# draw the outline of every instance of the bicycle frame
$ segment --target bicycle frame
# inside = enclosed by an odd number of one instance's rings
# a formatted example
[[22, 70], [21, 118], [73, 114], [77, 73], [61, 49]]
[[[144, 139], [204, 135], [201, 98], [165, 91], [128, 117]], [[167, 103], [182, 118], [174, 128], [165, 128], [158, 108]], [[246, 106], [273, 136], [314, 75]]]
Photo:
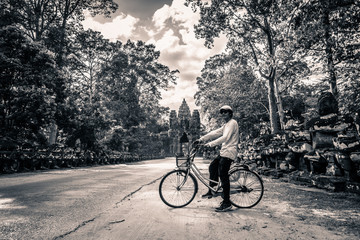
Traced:
[[[192, 162], [188, 171], [187, 175], [191, 173], [189, 172], [192, 172], [196, 178], [197, 179], [199, 179], [204, 185], [210, 189], [215, 192], [219, 192], [218, 191], [221, 187], [221, 182], [215, 181], [208, 178], [203, 175], [195, 164], [195, 163]], [[209, 183], [209, 182], [216, 183], [216, 185], [215, 187], [211, 187]]]
[[[199, 146], [195, 146], [197, 147], [192, 148], [187, 158], [186, 167], [186, 175], [183, 182], [178, 186], [179, 190], [185, 183], [190, 173], [193, 173], [196, 179], [200, 180], [204, 185], [216, 193], [218, 192], [221, 187], [221, 182], [212, 180], [211, 179], [204, 176], [204, 175], [198, 168], [194, 162], [195, 157], [197, 152], [199, 148]], [[242, 167], [246, 168], [246, 166], [235, 164], [237, 165], [233, 165], [230, 169], [229, 172], [233, 171], [235, 169]], [[211, 182], [216, 184], [216, 186], [215, 187], [211, 187], [209, 183]]]
[[[167, 205], [171, 207], [177, 208], [186, 206], [194, 199], [197, 192], [199, 181], [202, 183], [212, 191], [214, 197], [219, 196], [220, 190], [222, 187], [221, 179], [212, 180], [205, 176], [199, 169], [194, 162], [195, 156], [199, 149], [198, 145], [194, 146], [186, 158], [176, 158], [176, 166], [175, 170], [171, 171], [164, 175], [159, 185], [159, 192], [161, 200]], [[239, 208], [251, 208], [258, 204], [263, 196], [264, 190], [263, 182], [260, 176], [249, 168], [246, 164], [235, 161], [235, 164], [232, 164], [228, 173], [229, 174], [230, 186], [231, 204]], [[215, 185], [217, 186], [210, 187], [210, 185]]]

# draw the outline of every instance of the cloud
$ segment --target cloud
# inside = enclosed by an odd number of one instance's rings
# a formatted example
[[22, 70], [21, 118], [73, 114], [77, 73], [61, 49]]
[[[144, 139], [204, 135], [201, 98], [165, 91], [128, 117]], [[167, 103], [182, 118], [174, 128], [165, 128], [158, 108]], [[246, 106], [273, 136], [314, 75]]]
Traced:
[[189, 106], [191, 110], [198, 109], [198, 108], [195, 104], [194, 99], [194, 95], [197, 91], [198, 89], [196, 84], [193, 84], [193, 82], [179, 81], [175, 88], [173, 88], [167, 91], [162, 91], [162, 97], [163, 99], [159, 102], [163, 105], [168, 107], [173, 110], [178, 110], [180, 106], [183, 99], [185, 99]]
[[137, 18], [149, 20], [151, 20], [152, 17], [155, 11], [160, 8], [165, 4], [169, 4], [173, 1], [171, 0], [114, 0], [119, 6], [119, 10], [125, 14], [129, 14]]
[[154, 27], [158, 28], [156, 30], [158, 31], [162, 29], [166, 26], [166, 20], [170, 18], [171, 16], [171, 8], [166, 3], [162, 8], [158, 9], [154, 14], [152, 20], [154, 24]]
[[170, 52], [168, 53], [174, 52], [174, 48], [175, 50], [179, 44], [180, 39], [174, 35], [174, 31], [171, 29], [170, 29], [166, 31], [159, 40], [155, 41], [155, 45], [157, 49], [158, 50], [162, 53], [163, 52]]
[[82, 22], [85, 29], [91, 28], [93, 30], [101, 32], [105, 38], [109, 39], [112, 41], [120, 40], [125, 41], [131, 37], [136, 29], [136, 25], [139, 21], [139, 19], [135, 18], [130, 15], [126, 15], [122, 14], [117, 16], [110, 22], [100, 23], [90, 16], [90, 14], [87, 14], [86, 19]]
[[172, 70], [180, 70], [178, 83], [166, 92], [162, 90], [162, 99], [161, 104], [175, 110], [181, 105], [182, 99], [186, 100], [192, 110], [196, 109], [194, 98], [193, 98], [197, 90], [196, 79], [200, 75], [206, 59], [224, 50], [226, 43], [226, 38], [222, 37], [215, 40], [213, 49], [205, 48], [203, 39], [196, 39], [194, 31], [194, 25], [198, 23], [199, 17], [198, 12], [194, 13], [191, 8], [184, 5], [185, 0], [173, 0], [171, 4], [165, 4], [154, 12], [152, 16], [152, 21], [139, 19], [132, 16], [119, 13], [111, 22], [99, 23], [89, 16], [84, 22], [84, 26], [102, 32], [105, 38], [113, 39], [118, 39], [122, 41], [127, 41], [127, 39], [144, 41], [148, 44], [154, 44], [160, 53], [159, 62], [167, 66]]
[[216, 40], [214, 49], [205, 48], [203, 39], [196, 39], [194, 31], [194, 25], [198, 22], [199, 18], [198, 13], [192, 12], [191, 8], [185, 7], [183, 0], [174, 0], [171, 6], [165, 5], [154, 13], [153, 22], [156, 29], [149, 29], [150, 42], [155, 45], [157, 50], [161, 51], [159, 61], [173, 69], [177, 69], [180, 71], [178, 84], [172, 89], [167, 92], [163, 92], [163, 97], [162, 104], [168, 106], [172, 109], [177, 110], [181, 103], [184, 97], [192, 110], [196, 108], [193, 97], [198, 89], [196, 83], [196, 78], [200, 75], [206, 59], [224, 50], [226, 43], [226, 38], [222, 37]]

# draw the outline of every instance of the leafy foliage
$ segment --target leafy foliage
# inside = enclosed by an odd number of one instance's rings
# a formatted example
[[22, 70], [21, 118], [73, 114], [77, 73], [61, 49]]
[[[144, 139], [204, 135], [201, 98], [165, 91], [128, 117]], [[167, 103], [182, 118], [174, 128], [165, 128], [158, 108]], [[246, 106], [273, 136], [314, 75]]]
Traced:
[[[349, 96], [357, 101], [357, 95], [351, 91], [349, 86], [356, 86], [354, 79], [358, 79], [358, 64], [359, 44], [357, 40], [359, 36], [359, 5], [357, 1], [350, 0], [342, 1], [319, 1], [247, 0], [211, 1], [187, 0], [186, 5], [191, 7], [195, 11], [199, 11], [200, 17], [199, 23], [195, 27], [195, 33], [198, 38], [204, 38], [206, 47], [212, 47], [216, 37], [225, 34], [228, 40], [227, 50], [242, 63], [234, 67], [250, 66], [249, 71], [258, 78], [260, 77], [267, 82], [268, 109], [272, 133], [276, 132], [281, 129], [277, 124], [279, 118], [282, 128], [284, 119], [283, 97], [304, 94], [296, 91], [302, 89], [300, 79], [314, 79], [315, 75], [322, 76], [325, 72], [329, 73], [326, 79], [332, 91], [336, 91], [337, 87], [341, 88], [340, 98], [344, 104], [351, 102], [345, 99]], [[212, 77], [212, 81], [219, 86], [220, 82]], [[214, 98], [214, 102], [220, 103], [221, 99]], [[223, 68], [217, 63], [217, 69]], [[335, 79], [341, 76], [341, 80]], [[301, 95], [295, 99], [301, 99]], [[346, 75], [347, 79], [342, 78]]]
[[[57, 0], [53, 1], [5, 0], [0, 2], [0, 100], [1, 138], [11, 138], [20, 143], [46, 144], [49, 126], [59, 126], [58, 136], [69, 146], [75, 146], [79, 139], [83, 149], [98, 149], [104, 146], [123, 151], [126, 146], [130, 151], [160, 152], [166, 139], [160, 132], [168, 130], [168, 123], [162, 118], [170, 110], [160, 106], [161, 91], [177, 81], [177, 73], [158, 62], [160, 54], [153, 45], [148, 45], [141, 41], [109, 42], [98, 32], [90, 30], [84, 31], [80, 23], [84, 18], [84, 12], [88, 11], [94, 16], [98, 14], [108, 16], [118, 7], [113, 0]], [[271, 121], [273, 133], [279, 130], [277, 115], [289, 110], [295, 115], [293, 106], [308, 109], [309, 101], [329, 89], [339, 89], [338, 100], [342, 113], [358, 113], [360, 104], [359, 65], [359, 2], [353, 0], [335, 1], [242, 0], [213, 1], [187, 0], [187, 5], [200, 12], [201, 18], [195, 28], [197, 37], [205, 39], [206, 46], [212, 47], [215, 38], [224, 34], [228, 40], [226, 53], [214, 56], [206, 61], [202, 74], [197, 79], [199, 90], [196, 94], [196, 103], [201, 106], [210, 126], [217, 125], [218, 107], [222, 104], [233, 105], [242, 133], [256, 135], [258, 130], [257, 124], [262, 120]], [[303, 79], [313, 80], [316, 75], [330, 83], [327, 87], [321, 82], [317, 85], [308, 86], [299, 81]], [[201, 127], [197, 121], [191, 127], [193, 131]]]
[[156, 51], [154, 45], [146, 45], [140, 41], [136, 43], [129, 41], [118, 49], [112, 60], [103, 67], [101, 74], [102, 84], [99, 91], [103, 92], [103, 99], [107, 102], [106, 106], [113, 114], [112, 118], [117, 124], [123, 126], [126, 130], [133, 126], [137, 126], [153, 119], [159, 119], [164, 109], [159, 106], [159, 101], [161, 97], [159, 89], [168, 87], [169, 83], [174, 83], [176, 79], [175, 75], [177, 71], [170, 71], [169, 68], [157, 62], [160, 53]]
[[254, 123], [259, 123], [260, 119], [268, 115], [268, 110], [266, 96], [266, 90], [263, 85], [252, 73], [246, 65], [240, 67], [242, 62], [230, 55], [222, 54], [213, 57], [206, 61], [205, 67], [202, 71], [202, 76], [197, 79], [199, 91], [195, 94], [196, 103], [201, 106], [203, 112], [208, 118], [210, 126], [219, 125], [219, 106], [226, 104], [232, 106], [235, 113], [234, 117], [239, 123], [241, 132], [247, 134], [254, 130]]
[[0, 59], [1, 73], [0, 77], [1, 81], [0, 96], [1, 131], [3, 136], [8, 136], [17, 140], [18, 142], [31, 140], [36, 144], [44, 144], [44, 138], [41, 134], [41, 127], [49, 123], [49, 119], [53, 117], [56, 107], [55, 100], [55, 94], [53, 80], [62, 78], [60, 73], [56, 68], [54, 56], [41, 45], [26, 37], [20, 26], [7, 26], [0, 29]]
[[337, 1], [327, 1], [323, 0], [319, 1], [308, 1], [294, 16], [293, 27], [295, 30], [295, 40], [305, 49], [310, 50], [308, 54], [318, 59], [311, 64], [322, 62], [323, 66], [322, 72], [327, 75], [326, 80], [329, 85], [330, 90], [336, 97], [338, 94], [338, 87], [341, 87], [341, 82], [348, 80], [343, 78], [343, 72], [345, 71], [347, 76], [357, 68], [360, 51], [358, 40], [359, 36], [359, 26], [360, 20], [359, 13], [360, 7], [358, 2], [353, 0]]
[[285, 90], [280, 88], [281, 81], [289, 80], [287, 77], [292, 76], [302, 71], [305, 65], [300, 56], [300, 52], [297, 46], [294, 45], [292, 37], [289, 31], [289, 25], [291, 21], [291, 16], [301, 5], [302, 1], [281, 1], [283, 0], [271, 1], [266, 0], [216, 1], [206, 2], [195, 0], [187, 0], [187, 5], [192, 7], [195, 10], [200, 10], [200, 18], [199, 22], [195, 27], [195, 32], [197, 37], [205, 39], [205, 45], [211, 47], [215, 38], [224, 33], [228, 39], [227, 49], [237, 54], [231, 55], [236, 58], [242, 59], [243, 64], [251, 66], [248, 70], [253, 72], [251, 74], [266, 81], [268, 90], [267, 92], [269, 116], [273, 133], [280, 131], [280, 126], [278, 125], [279, 113], [281, 122], [283, 117], [283, 112], [281, 104], [281, 92]]
[[[101, 14], [108, 16], [118, 7], [112, 0], [85, 1], [81, 0], [49, 1], [6, 0], [1, 2], [1, 63], [2, 84], [1, 119], [5, 135], [10, 135], [20, 141], [14, 131], [23, 134], [22, 138], [35, 142], [33, 135], [43, 135], [49, 137], [49, 129], [58, 129], [58, 141], [74, 148], [78, 142], [81, 149], [95, 151], [118, 134], [125, 145], [137, 146], [146, 136], [166, 129], [166, 124], [158, 120], [169, 110], [158, 105], [161, 98], [160, 89], [166, 89], [170, 83], [175, 83], [177, 71], [172, 71], [157, 61], [160, 54], [153, 45], [147, 45], [142, 42], [112, 43], [105, 39], [100, 33], [91, 30], [85, 31], [79, 23], [84, 17], [84, 10], [94, 15]], [[44, 137], [42, 144], [47, 144]], [[124, 129], [119, 132], [113, 129]], [[133, 150], [140, 148], [132, 146]]]

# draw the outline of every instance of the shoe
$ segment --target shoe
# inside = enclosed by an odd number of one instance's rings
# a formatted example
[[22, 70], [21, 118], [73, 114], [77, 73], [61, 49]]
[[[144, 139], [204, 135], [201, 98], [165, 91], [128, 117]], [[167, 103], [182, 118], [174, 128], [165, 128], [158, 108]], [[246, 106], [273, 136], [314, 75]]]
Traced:
[[213, 197], [214, 195], [210, 189], [207, 193], [202, 195], [201, 197], [204, 198], [208, 198], [209, 199]]
[[228, 211], [232, 208], [232, 204], [229, 202], [227, 203], [223, 201], [224, 202], [221, 202], [220, 206], [215, 209], [216, 212], [224, 212]]

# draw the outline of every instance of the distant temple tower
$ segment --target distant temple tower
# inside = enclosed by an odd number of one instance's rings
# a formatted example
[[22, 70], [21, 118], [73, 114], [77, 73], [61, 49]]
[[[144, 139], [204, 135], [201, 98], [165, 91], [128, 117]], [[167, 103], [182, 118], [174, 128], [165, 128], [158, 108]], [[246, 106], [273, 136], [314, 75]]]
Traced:
[[171, 139], [170, 150], [171, 154], [176, 155], [181, 155], [183, 151], [182, 150], [182, 144], [185, 144], [180, 140], [184, 139], [188, 139], [190, 143], [200, 137], [200, 115], [198, 110], [194, 110], [192, 116], [189, 107], [184, 98], [178, 112], [178, 116], [175, 110], [171, 110], [170, 115], [169, 121], [170, 127], [168, 134]]
[[182, 103], [179, 109], [178, 118], [180, 130], [181, 129], [185, 131], [183, 132], [187, 132], [189, 130], [191, 117], [190, 109], [185, 100], [184, 98], [182, 102]]

